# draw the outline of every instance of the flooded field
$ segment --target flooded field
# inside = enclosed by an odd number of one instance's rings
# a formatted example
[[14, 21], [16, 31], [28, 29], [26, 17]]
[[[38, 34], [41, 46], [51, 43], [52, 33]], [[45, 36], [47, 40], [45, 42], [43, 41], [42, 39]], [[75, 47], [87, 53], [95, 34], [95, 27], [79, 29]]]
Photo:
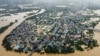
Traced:
[[[0, 35], [0, 56], [28, 56], [30, 54], [18, 53], [17, 53], [13, 51], [6, 51], [4, 47], [2, 45], [2, 41], [6, 35], [7, 35], [14, 29], [19, 25], [22, 23], [20, 22], [24, 22], [22, 21], [26, 19], [23, 18], [21, 19], [16, 23], [14, 24], [5, 31], [5, 32]], [[99, 51], [100, 53], [100, 46], [99, 47], [93, 48], [95, 49], [88, 51], [89, 50], [82, 51], [84, 52], [76, 51], [75, 53], [69, 54], [43, 54], [33, 53], [33, 55], [31, 56], [67, 56], [65, 55], [70, 56], [99, 56], [100, 55]], [[100, 36], [99, 38], [100, 34], [99, 32], [95, 32], [95, 34], [94, 38], [97, 39], [97, 40], [99, 44], [100, 45]], [[96, 29], [100, 29], [100, 23], [94, 28]], [[96, 11], [96, 13], [99, 13], [100, 12], [100, 11]], [[2, 23], [2, 24], [6, 24], [4, 23]], [[100, 15], [100, 14], [99, 14], [99, 15]], [[0, 24], [1, 24], [1, 23], [0, 23]]]

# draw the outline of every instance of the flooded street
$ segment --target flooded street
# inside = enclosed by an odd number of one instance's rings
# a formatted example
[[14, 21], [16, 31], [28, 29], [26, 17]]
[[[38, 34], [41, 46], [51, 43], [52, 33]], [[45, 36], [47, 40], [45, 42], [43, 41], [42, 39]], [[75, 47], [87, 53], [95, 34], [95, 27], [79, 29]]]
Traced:
[[[28, 56], [28, 54], [21, 53], [17, 53], [13, 51], [6, 51], [4, 47], [2, 45], [2, 41], [6, 35], [7, 35], [14, 29], [19, 25], [21, 24], [21, 21], [22, 23], [25, 19], [24, 18], [20, 18], [20, 20], [18, 20], [18, 22], [14, 24], [10, 27], [4, 32], [0, 35], [0, 56]], [[78, 51], [74, 52], [76, 53], [68, 54], [43, 54], [33, 53], [33, 55], [31, 56], [99, 56], [100, 55], [99, 51], [100, 53], [100, 46], [99, 47], [97, 47], [92, 50], [88, 51], [86, 50], [82, 52]], [[94, 38], [98, 41], [99, 45], [100, 45], [100, 33], [99, 32], [95, 32], [95, 34]], [[94, 28], [96, 29], [100, 29], [100, 23]], [[42, 12], [40, 12], [40, 14], [44, 12], [46, 10], [42, 10]], [[38, 12], [36, 15], [39, 14]], [[99, 10], [98, 14], [100, 12]]]

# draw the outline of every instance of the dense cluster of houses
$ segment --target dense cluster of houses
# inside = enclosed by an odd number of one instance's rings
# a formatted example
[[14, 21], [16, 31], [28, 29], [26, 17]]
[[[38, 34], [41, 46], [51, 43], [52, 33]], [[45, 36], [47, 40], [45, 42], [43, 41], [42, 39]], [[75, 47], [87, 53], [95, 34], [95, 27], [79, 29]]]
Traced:
[[[81, 18], [74, 16], [77, 18], [72, 19], [74, 18], [70, 18], [63, 16], [64, 17], [55, 18], [55, 17], [51, 19], [51, 18], [48, 17], [48, 20], [46, 15], [51, 16], [47, 14], [45, 14], [37, 18], [36, 19], [36, 24], [33, 23], [35, 22], [31, 23], [27, 20], [25, 21], [19, 26], [15, 29], [7, 36], [6, 37], [3, 41], [3, 45], [7, 50], [11, 49], [9, 50], [15, 50], [21, 52], [30, 52], [28, 51], [35, 52], [43, 52], [41, 51], [48, 53], [72, 53], [76, 51], [74, 50], [84, 51], [82, 50], [88, 49], [92, 49], [94, 47], [98, 46], [98, 44], [96, 40], [89, 36], [85, 36], [84, 31], [84, 30], [88, 30], [87, 34], [93, 34], [93, 29], [88, 29], [89, 27], [93, 27], [91, 26], [90, 26], [82, 24], [81, 23], [89, 19], [84, 18], [86, 19], [79, 19]], [[43, 26], [49, 25], [48, 29], [42, 32], [41, 34], [37, 33], [37, 25], [45, 25]], [[45, 32], [46, 34], [43, 33]], [[83, 47], [84, 46], [86, 47]]]

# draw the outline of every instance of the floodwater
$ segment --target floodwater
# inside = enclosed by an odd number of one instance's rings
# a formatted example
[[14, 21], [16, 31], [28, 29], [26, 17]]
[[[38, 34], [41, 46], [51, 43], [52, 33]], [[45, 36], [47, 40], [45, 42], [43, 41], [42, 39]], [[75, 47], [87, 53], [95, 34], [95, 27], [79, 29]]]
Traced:
[[[2, 43], [2, 41], [6, 35], [10, 33], [12, 30], [12, 29], [16, 28], [20, 23], [21, 25], [21, 22], [24, 22], [22, 21], [26, 19], [21, 19], [17, 22], [19, 23], [16, 23], [10, 27], [3, 33], [0, 35], [0, 52], [0, 56], [28, 56], [30, 54], [18, 53], [17, 53], [13, 51], [6, 51], [4, 47], [1, 45]], [[84, 52], [76, 51], [75, 53], [69, 54], [43, 54], [33, 53], [33, 55], [31, 56], [100, 56], [100, 46], [99, 47], [97, 47], [92, 50], [86, 51], [88, 50], [82, 51]], [[99, 44], [100, 45], [100, 36], [99, 38], [100, 34], [99, 32], [95, 32], [95, 34], [94, 38], [97, 39], [97, 40]], [[100, 23], [94, 28], [99, 29], [100, 29]], [[98, 11], [98, 13], [99, 13], [99, 12]]]
[[35, 13], [39, 11], [36, 10], [32, 10], [34, 11], [23, 12], [15, 14], [11, 14], [10, 16], [6, 16], [0, 17], [0, 27], [2, 27], [10, 24], [10, 22], [15, 22], [15, 20], [23, 20], [20, 18], [24, 18], [23, 17], [28, 15], [30, 13]]

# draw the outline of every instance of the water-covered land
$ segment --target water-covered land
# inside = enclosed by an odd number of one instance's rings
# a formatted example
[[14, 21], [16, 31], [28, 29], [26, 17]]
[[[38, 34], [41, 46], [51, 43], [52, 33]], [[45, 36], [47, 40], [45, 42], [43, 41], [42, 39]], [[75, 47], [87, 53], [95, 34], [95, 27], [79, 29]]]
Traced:
[[[48, 9], [45, 13], [31, 17], [26, 20], [20, 25], [16, 28], [8, 35], [6, 37], [3, 41], [3, 44], [2, 44], [6, 49], [7, 50], [14, 50], [18, 52], [23, 52], [28, 53], [26, 52], [30, 52], [34, 53], [32, 52], [46, 53], [44, 52], [49, 53], [73, 53], [77, 50], [79, 51], [90, 50], [94, 48], [95, 47], [99, 46], [97, 41], [98, 40], [94, 39], [94, 28], [99, 22], [99, 18], [98, 20], [94, 20], [90, 19], [93, 17], [93, 18], [97, 17], [97, 18], [100, 16], [96, 16], [96, 14], [90, 10], [85, 10], [81, 11], [81, 10], [76, 12], [74, 11], [66, 11], [66, 9], [58, 9], [60, 10], [48, 11]], [[89, 12], [86, 12], [87, 11]], [[87, 22], [89, 23], [86, 23]]]

